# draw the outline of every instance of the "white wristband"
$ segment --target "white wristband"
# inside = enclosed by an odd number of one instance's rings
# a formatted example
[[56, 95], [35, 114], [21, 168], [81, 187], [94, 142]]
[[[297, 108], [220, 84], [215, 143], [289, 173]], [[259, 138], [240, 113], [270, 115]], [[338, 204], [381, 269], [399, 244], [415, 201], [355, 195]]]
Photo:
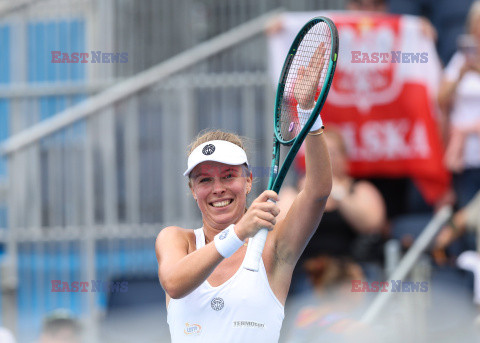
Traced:
[[[313, 108], [308, 110], [306, 110], [300, 107], [300, 105], [297, 105], [297, 110], [299, 122], [302, 128], [304, 127], [311, 113]], [[312, 126], [310, 130], [310, 132], [320, 130], [318, 129], [323, 128], [323, 122], [321, 118], [320, 113]]]
[[225, 229], [214, 237], [214, 243], [217, 250], [224, 258], [228, 258], [244, 244], [244, 242], [238, 238], [234, 230], [234, 224], [232, 224]]

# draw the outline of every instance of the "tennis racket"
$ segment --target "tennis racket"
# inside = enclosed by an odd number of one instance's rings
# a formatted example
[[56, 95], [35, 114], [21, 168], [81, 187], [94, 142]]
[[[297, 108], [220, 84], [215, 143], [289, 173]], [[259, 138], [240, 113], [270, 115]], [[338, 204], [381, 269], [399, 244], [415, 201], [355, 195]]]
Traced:
[[[333, 22], [325, 17], [316, 17], [307, 22], [297, 35], [290, 48], [281, 73], [277, 89], [274, 113], [274, 135], [273, 154], [268, 189], [278, 193], [289, 168], [304, 140], [318, 116], [325, 102], [334, 74], [338, 52], [338, 32]], [[244, 263], [244, 268], [253, 271], [258, 271], [260, 262], [268, 231], [267, 229], [261, 229], [249, 242]], [[279, 168], [281, 146], [291, 146], [280, 169]], [[305, 108], [297, 114], [297, 104], [311, 104], [312, 109]], [[316, 97], [316, 104], [312, 101]]]

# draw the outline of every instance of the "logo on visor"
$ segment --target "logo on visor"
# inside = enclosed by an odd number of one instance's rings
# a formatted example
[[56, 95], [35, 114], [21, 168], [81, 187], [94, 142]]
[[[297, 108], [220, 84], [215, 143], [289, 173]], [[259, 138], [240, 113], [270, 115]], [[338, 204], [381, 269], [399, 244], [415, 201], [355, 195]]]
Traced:
[[215, 146], [212, 144], [208, 144], [202, 149], [202, 153], [205, 155], [209, 155], [213, 154], [215, 150]]

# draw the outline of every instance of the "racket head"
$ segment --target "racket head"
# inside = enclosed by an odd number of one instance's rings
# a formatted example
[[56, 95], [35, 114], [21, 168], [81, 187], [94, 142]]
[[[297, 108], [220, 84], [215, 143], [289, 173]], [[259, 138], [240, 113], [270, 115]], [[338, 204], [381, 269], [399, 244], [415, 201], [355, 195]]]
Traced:
[[[332, 21], [324, 17], [318, 17], [309, 21], [302, 29], [296, 37], [289, 51], [282, 71], [277, 89], [274, 117], [274, 144], [271, 173], [268, 188], [278, 192], [289, 168], [296, 154], [322, 107], [327, 95], [334, 73], [338, 51], [338, 36], [335, 26]], [[321, 68], [321, 77], [319, 82], [320, 90], [318, 100], [311, 113], [307, 113], [308, 118], [304, 118], [303, 128], [299, 126], [294, 93], [294, 83], [298, 67], [303, 65], [296, 61], [308, 61], [315, 53], [319, 54], [317, 47], [323, 41], [327, 48], [322, 50], [321, 55], [327, 56]], [[245, 269], [252, 271], [258, 271], [263, 249], [266, 241], [268, 230], [262, 228], [252, 239], [249, 243], [243, 265]], [[301, 82], [300, 85], [309, 85], [309, 91], [303, 99], [311, 99], [317, 89], [315, 84], [318, 76], [317, 70], [315, 79], [308, 79], [312, 82]], [[279, 171], [278, 172], [280, 144], [292, 145]], [[314, 38], [322, 34], [322, 39]]]
[[[282, 145], [291, 145], [300, 136], [304, 136], [299, 139], [303, 140], [313, 124], [325, 101], [332, 81], [336, 65], [338, 54], [338, 33], [334, 24], [329, 18], [323, 17], [315, 17], [305, 24], [297, 35], [290, 48], [287, 56], [278, 82], [274, 115], [274, 132], [277, 139]], [[295, 99], [295, 85], [301, 68], [306, 68], [314, 56], [323, 58], [324, 62], [321, 66], [321, 73], [315, 98], [316, 102], [315, 106], [311, 112], [309, 112], [308, 117], [299, 117], [297, 111], [297, 102]], [[323, 44], [324, 51], [318, 51], [320, 44]]]

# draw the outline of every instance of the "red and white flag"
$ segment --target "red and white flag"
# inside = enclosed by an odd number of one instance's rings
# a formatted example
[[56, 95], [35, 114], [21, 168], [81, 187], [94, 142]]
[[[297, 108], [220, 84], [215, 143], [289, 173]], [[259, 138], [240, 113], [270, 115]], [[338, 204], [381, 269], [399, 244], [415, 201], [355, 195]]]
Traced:
[[[272, 71], [276, 82], [280, 74], [284, 58], [293, 39], [301, 27], [314, 16], [323, 15], [330, 17], [336, 24], [339, 34], [339, 56], [333, 82], [326, 102], [322, 111], [322, 118], [326, 125], [335, 124], [343, 133], [349, 154], [351, 174], [355, 177], [412, 177], [427, 202], [432, 203], [444, 194], [450, 184], [450, 176], [443, 164], [443, 148], [437, 123], [436, 96], [441, 77], [441, 66], [433, 41], [422, 33], [421, 21], [419, 17], [369, 13], [335, 12], [303, 13], [284, 13], [282, 30], [270, 36], [270, 56]], [[304, 157], [300, 151], [297, 167], [304, 168]]]

